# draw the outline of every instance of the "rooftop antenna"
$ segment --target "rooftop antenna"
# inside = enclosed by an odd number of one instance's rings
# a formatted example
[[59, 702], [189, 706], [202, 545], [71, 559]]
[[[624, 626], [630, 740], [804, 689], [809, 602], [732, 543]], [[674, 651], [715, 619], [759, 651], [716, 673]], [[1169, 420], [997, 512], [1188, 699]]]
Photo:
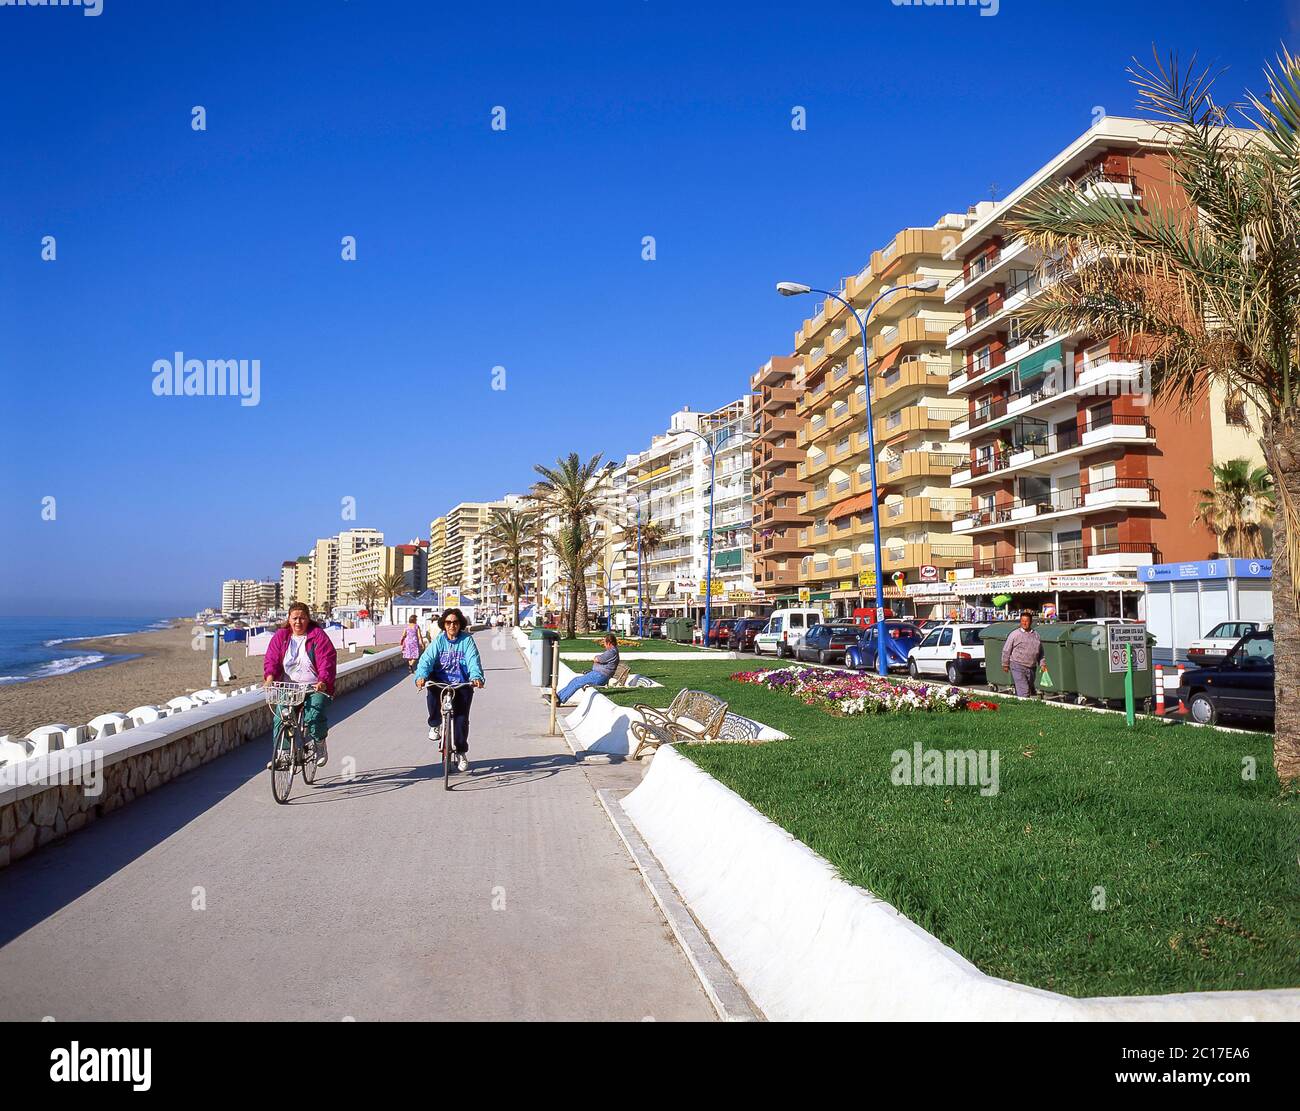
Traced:
[[999, 188], [997, 182], [990, 183], [989, 190], [990, 197], [995, 203], [998, 199]]

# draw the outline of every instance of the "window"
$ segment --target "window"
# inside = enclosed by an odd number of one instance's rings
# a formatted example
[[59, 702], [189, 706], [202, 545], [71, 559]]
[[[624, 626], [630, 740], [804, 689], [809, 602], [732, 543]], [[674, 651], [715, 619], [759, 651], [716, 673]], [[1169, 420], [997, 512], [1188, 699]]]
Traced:
[[1113, 421], [1113, 407], [1112, 402], [1108, 401], [1088, 409], [1090, 427], [1097, 428], [1110, 425]]
[[963, 646], [978, 646], [982, 643], [980, 635], [980, 630], [977, 628], [965, 628], [960, 630], [960, 644]]
[[951, 627], [945, 627], [940, 630], [940, 636], [938, 642], [938, 647], [943, 648], [951, 645], [951, 637], [952, 631]]
[[940, 630], [935, 630], [928, 635], [920, 645], [921, 648], [932, 648], [937, 646], [939, 634]]
[[1093, 546], [1097, 551], [1114, 550], [1118, 544], [1118, 527], [1115, 523], [1110, 525], [1097, 526], [1093, 528]]

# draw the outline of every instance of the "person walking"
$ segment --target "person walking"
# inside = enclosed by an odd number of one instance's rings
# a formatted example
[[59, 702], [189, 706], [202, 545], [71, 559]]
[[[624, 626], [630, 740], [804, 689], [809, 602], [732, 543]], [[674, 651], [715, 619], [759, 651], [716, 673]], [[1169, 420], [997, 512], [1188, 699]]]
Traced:
[[408, 673], [413, 673], [417, 662], [426, 644], [425, 639], [419, 627], [417, 616], [413, 614], [408, 617], [407, 627], [404, 631], [401, 642], [402, 655], [407, 664]]
[[1016, 696], [1028, 697], [1035, 694], [1035, 672], [1037, 668], [1046, 669], [1046, 664], [1041, 639], [1038, 633], [1033, 630], [1033, 614], [1029, 609], [1021, 612], [1019, 627], [1010, 634], [1003, 647], [1001, 658], [1002, 667], [1012, 675]]
[[593, 670], [574, 678], [557, 695], [557, 705], [565, 703], [579, 690], [588, 686], [602, 686], [608, 683], [619, 666], [619, 656], [617, 636], [608, 632], [603, 638], [604, 650], [593, 657]]

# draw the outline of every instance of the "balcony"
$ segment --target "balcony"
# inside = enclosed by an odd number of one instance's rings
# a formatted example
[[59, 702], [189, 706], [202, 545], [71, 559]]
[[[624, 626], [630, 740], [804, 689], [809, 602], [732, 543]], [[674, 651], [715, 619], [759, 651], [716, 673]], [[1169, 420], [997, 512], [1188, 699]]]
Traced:
[[808, 493], [809, 488], [808, 484], [799, 480], [793, 472], [787, 473], [777, 473], [767, 474], [761, 485], [761, 496], [765, 498], [771, 495], [794, 494]]
[[962, 560], [955, 565], [956, 577], [961, 579], [1102, 570], [1132, 570], [1160, 561], [1159, 549], [1150, 542], [1119, 542], [1067, 545], [1048, 550], [1017, 553], [1013, 555]]
[[957, 517], [953, 524], [953, 533], [970, 533], [997, 530], [1041, 519], [1076, 516], [1117, 507], [1159, 508], [1159, 493], [1152, 480], [1144, 477], [1116, 477], [1060, 487], [1030, 499], [1018, 499], [990, 507], [972, 506], [968, 512]]
[[811, 549], [802, 543], [792, 529], [783, 534], [757, 540], [753, 550], [756, 558], [761, 557], [767, 558], [806, 554]]
[[757, 434], [757, 439], [762, 442], [770, 442], [783, 440], [786, 436], [798, 434], [802, 427], [802, 422], [799, 417], [792, 413], [786, 413], [779, 415], [764, 416], [762, 425]]
[[958, 420], [951, 425], [950, 434], [953, 440], [960, 440], [980, 431], [983, 427], [1001, 419], [1008, 414], [1008, 400], [1004, 397], [993, 399], [981, 399], [966, 419]]
[[940, 439], [947, 439], [953, 420], [964, 414], [957, 410], [944, 410], [923, 406], [913, 406], [875, 420], [874, 432], [877, 445], [883, 444], [911, 433], [938, 433]]
[[1142, 192], [1133, 175], [1127, 173], [1107, 171], [1101, 168], [1097, 168], [1075, 183], [1075, 187], [1090, 200], [1102, 198], [1112, 200], [1137, 203], [1142, 200]]
[[[881, 485], [899, 482], [918, 477], [928, 477], [949, 478], [954, 468], [966, 461], [967, 457], [959, 454], [922, 451], [909, 451], [894, 459], [882, 460], [877, 467], [877, 483]], [[869, 489], [869, 480], [855, 475], [854, 482], [855, 492], [859, 483]]]
[[800, 391], [792, 387], [776, 387], [769, 390], [760, 407], [760, 411], [764, 413], [776, 413], [794, 406], [800, 396]]
[[945, 303], [949, 304], [960, 299], [968, 298], [982, 287], [996, 280], [997, 275], [1017, 259], [1023, 259], [1025, 265], [1033, 265], [1037, 257], [1036, 252], [1029, 252], [1027, 243], [1021, 238], [1016, 238], [1003, 246], [999, 254], [983, 256], [967, 268], [966, 272], [950, 281], [945, 288]]
[[905, 358], [876, 380], [873, 400], [876, 405], [899, 398], [912, 391], [929, 389], [938, 392], [947, 391], [951, 366], [949, 358], [941, 357], [934, 360], [914, 358], [910, 361]]
[[920, 523], [955, 522], [959, 515], [968, 508], [966, 499], [918, 497], [901, 498], [884, 504], [882, 515], [884, 528]]
[[891, 545], [887, 543], [881, 549], [883, 569], [888, 573], [900, 570], [913, 569], [928, 565], [944, 567], [955, 567], [959, 562], [971, 560], [971, 552], [968, 545], [960, 544], [906, 543], [902, 545]]
[[1018, 441], [984, 455], [952, 474], [952, 485], [960, 487], [1003, 472], [1049, 469], [1063, 458], [1098, 448], [1122, 444], [1144, 445], [1155, 443], [1151, 425], [1144, 416], [1117, 415], [1095, 423], [1090, 420], [1080, 431], [1079, 425], [1072, 425], [1043, 437]]
[[802, 464], [805, 460], [806, 454], [802, 449], [794, 446], [773, 446], [765, 454], [764, 459], [754, 467], [756, 472], [766, 472], [792, 464]]
[[947, 336], [948, 325], [946, 321], [917, 317], [909, 317], [902, 320], [895, 326], [881, 330], [873, 337], [871, 357], [874, 362], [884, 358], [892, 350], [905, 344], [920, 342], [937, 343], [943, 342]]

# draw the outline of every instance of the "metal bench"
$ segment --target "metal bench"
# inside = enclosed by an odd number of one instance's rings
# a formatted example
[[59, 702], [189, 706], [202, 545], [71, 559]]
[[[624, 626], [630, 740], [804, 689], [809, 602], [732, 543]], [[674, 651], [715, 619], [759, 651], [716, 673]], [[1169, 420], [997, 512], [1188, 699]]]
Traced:
[[727, 717], [728, 703], [717, 696], [705, 692], [686, 689], [679, 691], [666, 711], [641, 704], [634, 705], [633, 710], [641, 716], [641, 720], [630, 722], [630, 730], [638, 743], [632, 755], [633, 760], [639, 759], [644, 749], [656, 750], [660, 745], [714, 740], [719, 737]]

